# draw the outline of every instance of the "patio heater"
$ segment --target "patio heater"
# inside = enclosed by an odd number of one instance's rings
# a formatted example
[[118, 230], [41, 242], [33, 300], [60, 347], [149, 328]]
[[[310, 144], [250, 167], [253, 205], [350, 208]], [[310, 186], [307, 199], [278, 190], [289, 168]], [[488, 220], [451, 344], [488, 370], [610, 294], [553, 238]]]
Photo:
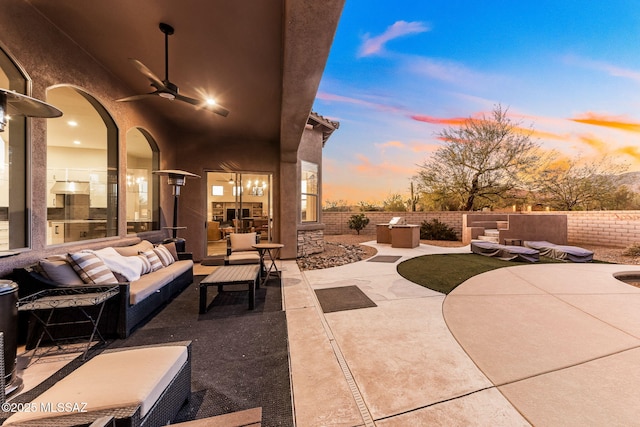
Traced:
[[200, 176], [186, 171], [178, 170], [160, 170], [156, 171], [153, 171], [154, 174], [168, 176], [168, 184], [173, 187], [174, 204], [173, 217], [173, 222], [171, 227], [163, 227], [166, 229], [172, 230], [172, 238], [166, 239], [164, 243], [175, 242], [177, 251], [180, 252], [185, 252], [186, 242], [184, 238], [177, 238], [177, 231], [180, 229], [186, 229], [186, 227], [178, 227], [178, 204], [181, 187], [186, 184], [186, 178], [200, 178]]
[[[4, 339], [4, 350], [0, 364], [4, 365], [3, 375], [5, 387], [0, 392], [7, 395], [19, 389], [22, 384], [22, 380], [16, 374], [17, 342], [17, 315], [18, 284], [7, 280], [0, 280], [0, 333]], [[37, 99], [9, 90], [0, 88], [0, 132], [3, 132], [11, 115], [20, 116], [46, 118], [62, 117], [62, 112], [51, 105]]]

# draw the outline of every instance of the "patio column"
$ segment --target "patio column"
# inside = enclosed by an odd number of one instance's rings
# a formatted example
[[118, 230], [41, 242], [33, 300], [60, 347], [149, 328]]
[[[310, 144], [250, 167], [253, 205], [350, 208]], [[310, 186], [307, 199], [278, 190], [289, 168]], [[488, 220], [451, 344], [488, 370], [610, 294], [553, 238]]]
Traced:
[[281, 153], [280, 172], [280, 210], [279, 214], [280, 226], [280, 241], [284, 246], [280, 253], [281, 259], [295, 259], [297, 254], [297, 227], [299, 215], [299, 180], [297, 172], [297, 157], [295, 152], [293, 156], [285, 156], [285, 152]]

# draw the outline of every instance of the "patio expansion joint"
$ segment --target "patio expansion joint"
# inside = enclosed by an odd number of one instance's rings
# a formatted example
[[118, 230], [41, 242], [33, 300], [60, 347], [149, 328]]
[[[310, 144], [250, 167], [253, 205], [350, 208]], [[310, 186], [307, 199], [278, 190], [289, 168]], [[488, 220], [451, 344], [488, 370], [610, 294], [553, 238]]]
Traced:
[[365, 427], [375, 427], [375, 423], [367, 406], [344, 356], [323, 313], [316, 295], [311, 285], [303, 272], [302, 278], [313, 298], [315, 308], [321, 323], [343, 375], [362, 418]]
[[611, 295], [616, 295], [620, 294], [624, 295], [629, 294], [637, 294], [630, 292], [619, 292], [597, 293], [589, 292], [591, 293], [566, 293], [560, 292], [552, 293], [538, 286], [533, 282], [517, 274], [516, 269], [510, 271], [517, 277], [531, 286], [536, 288], [545, 294], [552, 297], [558, 301], [602, 323], [618, 331], [635, 339], [640, 339], [640, 336], [637, 336], [611, 323], [606, 321], [578, 306], [562, 298], [561, 296], [584, 295], [600, 296]]
[[595, 357], [579, 362], [537, 373], [524, 377], [498, 384], [495, 384], [495, 387], [499, 388], [504, 386], [514, 384], [531, 379], [566, 370], [575, 367], [581, 366], [590, 363], [594, 361], [605, 359], [609, 357], [625, 353], [631, 351], [640, 349], [640, 343], [639, 345], [631, 347], [599, 356]]
[[479, 389], [473, 390], [464, 394], [460, 395], [434, 402], [397, 413], [384, 416], [385, 417], [380, 417], [375, 420], [376, 422], [395, 418], [396, 417], [408, 414], [419, 411], [436, 406], [440, 404], [451, 402], [471, 396], [477, 393], [483, 392], [488, 390], [497, 389], [497, 386], [493, 385], [493, 386], [484, 387]]

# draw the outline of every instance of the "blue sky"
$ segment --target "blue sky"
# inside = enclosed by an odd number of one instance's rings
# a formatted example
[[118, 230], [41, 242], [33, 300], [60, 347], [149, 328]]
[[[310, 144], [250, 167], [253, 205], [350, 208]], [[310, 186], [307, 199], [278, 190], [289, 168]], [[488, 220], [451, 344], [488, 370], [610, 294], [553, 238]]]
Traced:
[[380, 201], [393, 193], [406, 194], [419, 165], [442, 143], [435, 136], [446, 127], [455, 126], [463, 119], [489, 113], [496, 104], [508, 107], [512, 120], [535, 130], [534, 138], [546, 149], [554, 149], [568, 156], [595, 159], [606, 157], [627, 164], [630, 170], [640, 170], [640, 1], [506, 0], [479, 1], [447, 0], [411, 1], [347, 0], [314, 106], [314, 112], [340, 122], [340, 128], [334, 133], [324, 149], [323, 182], [323, 200]]

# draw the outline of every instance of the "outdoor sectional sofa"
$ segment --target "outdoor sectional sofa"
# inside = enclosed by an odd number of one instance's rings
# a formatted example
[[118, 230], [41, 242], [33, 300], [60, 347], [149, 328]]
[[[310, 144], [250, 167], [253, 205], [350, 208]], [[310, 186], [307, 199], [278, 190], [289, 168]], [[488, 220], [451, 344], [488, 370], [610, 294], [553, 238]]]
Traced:
[[496, 243], [485, 241], [473, 241], [471, 244], [471, 250], [473, 253], [491, 257], [499, 258], [505, 260], [528, 262], [538, 262], [540, 254], [538, 250], [521, 246], [503, 245]]
[[525, 241], [523, 246], [537, 250], [538, 250], [542, 256], [546, 256], [558, 260], [575, 262], [579, 263], [586, 262], [592, 262], [594, 252], [577, 246], [561, 245], [554, 244], [547, 241]]
[[[107, 302], [100, 329], [108, 335], [116, 335], [121, 338], [126, 338], [135, 328], [139, 326], [152, 314], [169, 301], [193, 281], [193, 263], [189, 254], [183, 254], [175, 252], [175, 244], [162, 245], [167, 248], [173, 259], [169, 265], [163, 266], [154, 271], [142, 274], [135, 280], [128, 281], [121, 273], [114, 270], [115, 284], [112, 279], [102, 283], [94, 283], [103, 286], [112, 284], [119, 286], [119, 294]], [[93, 285], [78, 276], [68, 261], [68, 257], [57, 255], [43, 260], [31, 266], [14, 270], [13, 278], [19, 285], [20, 296], [23, 297], [45, 289]], [[148, 241], [144, 240], [134, 245], [121, 247], [105, 248], [94, 252], [105, 253], [114, 258], [119, 255], [128, 259], [137, 258], [143, 253], [147, 253], [155, 247]]]

